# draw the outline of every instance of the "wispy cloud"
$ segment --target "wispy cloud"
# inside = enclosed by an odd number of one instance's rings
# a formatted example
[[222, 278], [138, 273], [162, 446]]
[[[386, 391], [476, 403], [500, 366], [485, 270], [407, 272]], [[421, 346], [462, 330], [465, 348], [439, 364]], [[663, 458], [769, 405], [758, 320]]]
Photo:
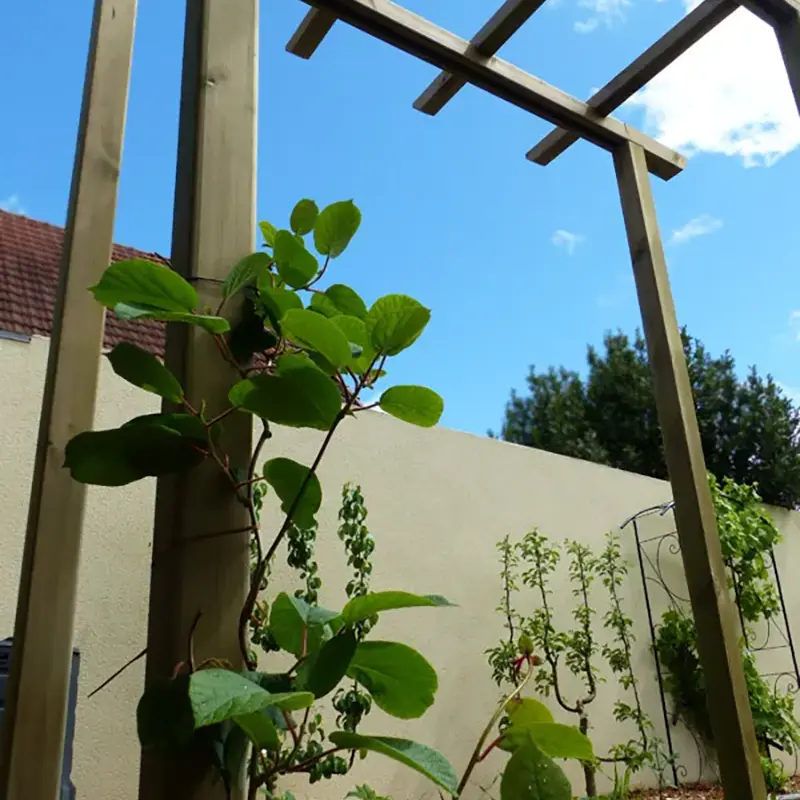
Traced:
[[570, 255], [574, 254], [577, 247], [584, 241], [585, 237], [581, 234], [573, 233], [563, 229], [558, 229], [553, 234], [551, 240], [553, 245], [564, 249]]
[[0, 210], [2, 210], [19, 214], [26, 214], [26, 210], [21, 205], [18, 195], [12, 194], [0, 202]]
[[[800, 145], [800, 122], [773, 29], [743, 8], [735, 12], [635, 95], [627, 104], [644, 111], [644, 127], [661, 142], [690, 156], [700, 153], [714, 153], [741, 158], [745, 167], [769, 166]], [[686, 14], [699, 4], [699, 0], [684, 0]]]
[[708, 235], [718, 230], [723, 226], [723, 221], [708, 214], [703, 214], [690, 220], [680, 228], [673, 230], [670, 238], [669, 243], [673, 245], [679, 245], [684, 244], [698, 237]]
[[589, 33], [597, 29], [602, 23], [611, 28], [614, 23], [624, 21], [625, 17], [624, 9], [632, 4], [629, 0], [578, 0], [578, 6], [589, 10], [591, 14], [587, 19], [573, 23], [574, 30], [579, 33]]

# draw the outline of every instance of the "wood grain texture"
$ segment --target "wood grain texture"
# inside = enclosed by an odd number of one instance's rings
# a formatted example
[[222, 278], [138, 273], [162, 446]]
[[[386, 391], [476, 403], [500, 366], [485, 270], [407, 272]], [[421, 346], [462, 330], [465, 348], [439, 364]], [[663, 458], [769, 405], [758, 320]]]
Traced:
[[63, 466], [65, 446], [72, 436], [93, 426], [105, 312], [87, 290], [97, 282], [110, 262], [126, 111], [137, 0], [96, 0], [95, 5], [59, 280], [35, 458], [14, 632], [14, 648], [6, 700], [0, 764], [0, 797], [4, 800], [55, 800], [60, 794], [64, 733], [72, 657], [72, 642], [80, 557], [85, 487], [73, 481]]
[[[495, 55], [500, 49], [545, 2], [545, 0], [507, 0], [469, 42], [477, 54], [486, 57]], [[414, 103], [414, 108], [429, 115], [436, 115], [467, 83], [465, 78], [442, 71]]]
[[672, 297], [644, 153], [637, 145], [626, 144], [613, 154], [651, 369], [660, 424], [675, 507], [676, 524], [697, 633], [699, 656], [707, 679], [707, 701], [726, 800], [765, 800], [766, 793], [738, 643], [741, 631], [735, 605], [730, 597], [687, 367]]
[[[187, 5], [172, 252], [173, 267], [196, 285], [202, 306], [218, 307], [220, 282], [239, 259], [255, 250], [256, 134], [258, 0], [198, 0]], [[249, 583], [249, 534], [244, 532], [207, 538], [208, 534], [246, 527], [251, 522], [220, 467], [210, 459], [188, 475], [159, 480], [157, 487], [147, 646], [146, 684], [171, 676], [176, 664], [188, 658], [190, 632], [197, 613], [201, 614], [192, 642], [197, 663], [212, 657], [229, 661], [237, 669], [244, 665], [237, 638], [239, 618]], [[222, 360], [212, 337], [196, 328], [170, 326], [167, 333], [165, 362], [181, 381], [189, 401], [197, 407], [203, 400], [211, 417], [228, 407], [228, 390], [240, 376]], [[202, 758], [164, 758], [143, 750], [139, 792], [142, 800], [218, 799], [221, 786], [212, 787]], [[238, 413], [227, 418], [219, 447], [237, 468], [247, 467], [251, 452], [252, 418]], [[233, 303], [228, 314], [234, 318], [239, 311]]]
[[497, 57], [484, 57], [475, 53], [469, 42], [388, 0], [314, 0], [314, 5], [331, 13], [339, 19], [393, 46], [453, 74], [462, 76], [465, 80], [510, 103], [567, 129], [573, 130], [582, 137], [610, 151], [622, 143], [630, 141], [638, 144], [646, 151], [648, 166], [653, 173], [666, 180], [678, 174], [685, 166], [685, 158], [628, 125], [609, 117], [603, 117], [586, 104]]
[[[587, 105], [603, 116], [607, 116], [619, 107], [739, 7], [736, 0], [705, 0], [587, 101]], [[544, 167], [578, 141], [580, 137], [574, 133], [557, 127], [525, 154], [528, 160]]]

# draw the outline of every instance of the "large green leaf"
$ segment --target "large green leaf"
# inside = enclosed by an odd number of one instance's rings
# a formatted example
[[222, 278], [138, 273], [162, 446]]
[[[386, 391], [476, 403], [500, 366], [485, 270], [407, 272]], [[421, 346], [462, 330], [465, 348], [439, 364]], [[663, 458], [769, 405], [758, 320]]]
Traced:
[[438, 607], [451, 606], [452, 604], [443, 597], [436, 595], [418, 595], [402, 591], [381, 591], [355, 597], [347, 603], [341, 613], [341, 617], [344, 624], [351, 625], [367, 619], [383, 611], [416, 607]]
[[[281, 287], [273, 287], [268, 273], [263, 273], [258, 285], [259, 299], [274, 323], [279, 323], [288, 310], [295, 309], [303, 309], [303, 300], [295, 291]], [[279, 324], [277, 329], [280, 333]]]
[[390, 715], [403, 719], [419, 718], [433, 704], [438, 685], [436, 672], [423, 656], [411, 647], [400, 643], [377, 641], [366, 641], [359, 644], [347, 672], [348, 676], [356, 680], [369, 691], [378, 707]]
[[528, 742], [514, 753], [507, 764], [501, 780], [501, 800], [572, 800], [572, 788], [563, 770], [532, 742]]
[[399, 385], [385, 390], [379, 400], [379, 405], [382, 410], [391, 415], [406, 422], [423, 427], [434, 427], [438, 422], [444, 409], [444, 401], [437, 393], [427, 387], [408, 385]]
[[341, 408], [341, 396], [334, 382], [317, 367], [309, 363], [282, 372], [273, 376], [262, 374], [239, 382], [232, 387], [229, 396], [231, 402], [258, 416], [278, 424], [295, 427], [305, 427], [323, 430], [329, 430]]
[[99, 303], [109, 308], [113, 308], [119, 304], [141, 305], [164, 311], [181, 312], [192, 312], [198, 306], [198, 296], [196, 290], [176, 272], [165, 266], [142, 259], [133, 259], [114, 263], [105, 270], [99, 282], [90, 289]]
[[319, 213], [314, 226], [314, 242], [317, 250], [320, 254], [336, 258], [344, 251], [357, 231], [361, 221], [361, 212], [352, 201], [348, 200], [334, 203], [326, 207]]
[[259, 277], [268, 271], [273, 259], [265, 253], [258, 252], [249, 255], [242, 259], [234, 266], [222, 284], [221, 289], [222, 297], [227, 298], [233, 296], [248, 284], [258, 284]]
[[372, 346], [366, 324], [360, 319], [354, 316], [346, 315], [339, 315], [331, 318], [331, 324], [335, 325], [344, 335], [350, 343], [361, 348], [361, 353], [353, 358], [349, 368], [357, 374], [361, 374], [367, 371], [375, 358], [375, 351]]
[[[266, 480], [275, 490], [281, 501], [281, 507], [284, 513], [288, 514], [294, 505], [293, 522], [302, 528], [313, 524], [315, 515], [321, 506], [322, 498], [322, 490], [319, 480], [315, 474], [309, 475], [309, 468], [286, 457], [277, 457], [266, 462], [263, 469], [263, 475]], [[303, 487], [302, 495], [298, 498]]]
[[281, 320], [282, 332], [297, 343], [309, 347], [319, 353], [336, 368], [341, 368], [350, 363], [352, 356], [347, 337], [329, 320], [323, 316], [306, 309], [288, 310]]
[[190, 324], [202, 328], [212, 334], [218, 335], [225, 333], [230, 330], [230, 323], [225, 318], [211, 315], [198, 314], [182, 311], [168, 311], [141, 304], [130, 303], [119, 303], [112, 308], [119, 319], [126, 320], [147, 319], [166, 322], [172, 322]]
[[131, 343], [120, 342], [106, 355], [116, 374], [134, 385], [163, 397], [174, 402], [180, 402], [183, 396], [183, 390], [178, 381], [166, 367], [151, 353]]
[[298, 687], [306, 691], [312, 692], [317, 699], [324, 697], [334, 690], [345, 676], [351, 662], [357, 646], [357, 640], [354, 631], [345, 631], [327, 641], [302, 664], [298, 671]]
[[281, 743], [280, 736], [266, 709], [262, 708], [258, 711], [233, 717], [233, 721], [246, 733], [247, 737], [258, 750], [265, 749], [270, 751], [279, 750]]
[[452, 795], [456, 794], [458, 779], [452, 766], [442, 754], [427, 746], [408, 740], [392, 737], [370, 736], [342, 731], [334, 731], [329, 738], [336, 746], [353, 750], [364, 750], [382, 754], [422, 774]]
[[188, 692], [194, 718], [195, 727], [199, 728], [254, 713], [269, 706], [274, 706], [286, 710], [310, 706], [313, 702], [313, 694], [305, 692], [294, 692], [283, 694], [272, 694], [236, 672], [223, 669], [201, 669], [190, 675]]
[[194, 729], [194, 719], [188, 693], [189, 677], [185, 675], [170, 679], [161, 679], [148, 684], [137, 706], [137, 729], [139, 741], [143, 748], [169, 749], [186, 747], [191, 741]]
[[341, 314], [355, 317], [362, 320], [366, 319], [368, 310], [364, 302], [358, 294], [349, 286], [342, 284], [334, 284], [325, 290], [324, 294]]
[[270, 610], [269, 627], [271, 633], [280, 647], [298, 658], [316, 651], [331, 635], [330, 622], [337, 617], [336, 613], [316, 606], [311, 606], [303, 600], [281, 592], [273, 603]]
[[532, 698], [512, 700], [508, 707], [509, 723], [505, 730], [501, 748], [511, 753], [531, 740], [547, 755], [554, 758], [570, 758], [583, 761], [594, 761], [593, 747], [590, 739], [573, 726], [555, 723], [551, 712], [540, 702]]
[[279, 275], [289, 285], [295, 288], [303, 287], [312, 280], [318, 271], [318, 263], [313, 254], [307, 251], [301, 241], [292, 233], [286, 230], [280, 230], [276, 233], [273, 252]]
[[379, 352], [391, 356], [396, 355], [411, 345], [421, 334], [430, 319], [430, 311], [412, 298], [404, 295], [395, 294], [385, 296], [377, 300], [370, 309], [366, 320], [373, 347]]
[[265, 241], [264, 243], [270, 247], [274, 247], [275, 236], [277, 232], [277, 228], [271, 223], [266, 220], [259, 222], [259, 228]]
[[307, 199], [301, 199], [295, 206], [290, 215], [290, 226], [295, 234], [304, 235], [312, 231], [319, 212], [317, 205], [313, 200]]
[[82, 483], [106, 486], [120, 486], [148, 477], [155, 477], [182, 472], [196, 466], [205, 456], [201, 449], [207, 446], [204, 425], [192, 415], [164, 414], [137, 418], [116, 429], [83, 432], [70, 440], [65, 449], [64, 467], [68, 469], [73, 479]]

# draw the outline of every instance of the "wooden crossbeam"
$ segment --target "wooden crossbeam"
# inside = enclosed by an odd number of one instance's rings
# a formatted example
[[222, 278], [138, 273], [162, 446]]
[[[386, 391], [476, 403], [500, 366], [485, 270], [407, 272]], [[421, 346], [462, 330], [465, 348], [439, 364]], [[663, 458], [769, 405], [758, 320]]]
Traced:
[[7, 800], [53, 800], [61, 795], [61, 774], [72, 658], [72, 643], [82, 535], [85, 486], [74, 481], [63, 466], [65, 446], [74, 434], [93, 427], [105, 313], [87, 289], [98, 281], [110, 262], [125, 121], [137, 0], [96, 0], [71, 186], [36, 450], [13, 638], [13, 651], [5, 704], [0, 756], [0, 798]]
[[[507, 0], [469, 42], [477, 55], [487, 57], [494, 55], [547, 0]], [[461, 76], [442, 71], [414, 103], [414, 108], [429, 115], [435, 115], [467, 84], [467, 80]]]
[[[589, 99], [588, 106], [603, 116], [611, 114], [651, 80], [738, 8], [737, 0], [705, 0], [656, 42]], [[527, 153], [526, 158], [539, 165], [547, 165], [581, 138], [574, 133], [560, 128], [555, 128]]]
[[776, 27], [784, 22], [791, 22], [794, 17], [800, 12], [800, 0], [737, 0], [741, 5], [749, 10], [768, 24]]
[[339, 19], [393, 46], [451, 73], [463, 76], [467, 81], [512, 104], [576, 133], [603, 148], [612, 151], [622, 143], [633, 142], [645, 149], [649, 170], [666, 181], [684, 169], [686, 161], [684, 157], [633, 128], [613, 118], [600, 116], [586, 104], [503, 60], [493, 57], [486, 58], [475, 53], [469, 42], [388, 0], [313, 0], [316, 6], [332, 13]]
[[312, 8], [306, 15], [285, 48], [289, 53], [308, 60], [315, 52], [336, 21], [336, 15], [324, 9]]
[[789, 81], [798, 110], [800, 114], [800, 11], [776, 26], [775, 31], [786, 69]]

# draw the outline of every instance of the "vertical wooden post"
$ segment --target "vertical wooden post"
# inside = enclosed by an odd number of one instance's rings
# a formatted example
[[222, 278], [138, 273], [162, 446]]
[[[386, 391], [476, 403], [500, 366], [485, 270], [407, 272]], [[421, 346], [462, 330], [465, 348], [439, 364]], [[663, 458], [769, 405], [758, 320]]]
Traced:
[[[221, 281], [239, 259], [254, 250], [255, 230], [257, 60], [258, 0], [187, 0], [187, 7], [172, 250], [172, 266], [196, 285], [202, 304], [217, 308]], [[226, 659], [238, 668], [244, 663], [237, 638], [238, 620], [248, 589], [249, 537], [246, 532], [190, 541], [205, 534], [246, 528], [250, 521], [217, 464], [207, 462], [186, 477], [158, 481], [148, 630], [146, 679], [147, 683], [170, 676], [177, 663], [186, 660], [193, 621], [201, 614], [192, 640], [197, 663], [209, 658]], [[190, 403], [205, 403], [210, 417], [227, 407], [228, 390], [238, 377], [222, 360], [212, 338], [201, 330], [175, 326], [167, 331], [166, 362], [182, 383]], [[167, 759], [146, 751], [142, 755], [139, 796], [144, 800], [175, 800], [220, 797], [220, 784], [212, 789], [201, 758]], [[226, 419], [221, 446], [235, 465], [246, 466], [251, 452], [252, 418], [238, 413]]]
[[800, 113], [800, 13], [794, 12], [784, 21], [774, 23], [774, 28], [798, 111]]
[[614, 161], [651, 368], [668, 469], [674, 497], [677, 529], [697, 633], [700, 660], [707, 677], [708, 706], [726, 800], [765, 800], [766, 794], [739, 647], [740, 630], [733, 601], [729, 594], [688, 372], [670, 288], [644, 151], [630, 142], [615, 151]]
[[74, 165], [33, 474], [14, 633], [12, 658], [0, 752], [0, 799], [5, 800], [56, 800], [60, 795], [64, 734], [72, 654], [75, 602], [78, 579], [85, 487], [73, 481], [63, 466], [65, 444], [75, 433], [92, 428], [104, 328], [104, 311], [88, 291], [110, 263], [137, 0], [96, 0], [95, 5]]

